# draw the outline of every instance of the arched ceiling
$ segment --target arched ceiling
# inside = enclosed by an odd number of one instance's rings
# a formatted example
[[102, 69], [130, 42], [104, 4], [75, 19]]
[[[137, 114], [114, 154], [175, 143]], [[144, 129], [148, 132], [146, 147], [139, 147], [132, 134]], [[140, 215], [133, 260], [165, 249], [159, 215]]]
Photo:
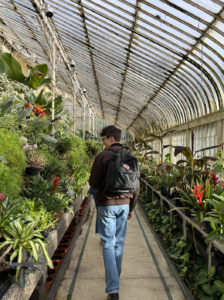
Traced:
[[[218, 110], [223, 108], [224, 92], [224, 0], [44, 0], [54, 8], [54, 25], [70, 58], [75, 60], [77, 74], [83, 86], [87, 89], [88, 97], [98, 115], [117, 125], [134, 133], [138, 134], [167, 129]], [[13, 41], [20, 45], [24, 45], [29, 51], [37, 55], [36, 59], [46, 60], [48, 52], [43, 32], [37, 29], [23, 14], [35, 20], [37, 14], [30, 0], [0, 0], [0, 4], [9, 5], [14, 11], [4, 8], [0, 9], [0, 30]], [[65, 91], [71, 92], [70, 84], [63, 63], [57, 62], [59, 78], [58, 86]]]

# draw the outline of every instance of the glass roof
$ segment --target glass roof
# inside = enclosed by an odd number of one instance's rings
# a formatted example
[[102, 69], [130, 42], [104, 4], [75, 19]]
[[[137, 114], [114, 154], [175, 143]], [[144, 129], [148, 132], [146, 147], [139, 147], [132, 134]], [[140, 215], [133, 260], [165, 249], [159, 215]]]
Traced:
[[[48, 0], [44, 0], [54, 9], [54, 17], [51, 21], [70, 59], [74, 59], [76, 63], [76, 71], [82, 86], [86, 88], [88, 97], [97, 115], [135, 134], [146, 133], [166, 129], [192, 120], [223, 108], [224, 90], [224, 0]], [[16, 45], [33, 62], [48, 63], [49, 50], [38, 14], [33, 5], [34, 0], [0, 0], [0, 35]], [[68, 71], [58, 55], [57, 64], [57, 74], [59, 78], [57, 85], [63, 92], [72, 93], [72, 86], [68, 75]]]

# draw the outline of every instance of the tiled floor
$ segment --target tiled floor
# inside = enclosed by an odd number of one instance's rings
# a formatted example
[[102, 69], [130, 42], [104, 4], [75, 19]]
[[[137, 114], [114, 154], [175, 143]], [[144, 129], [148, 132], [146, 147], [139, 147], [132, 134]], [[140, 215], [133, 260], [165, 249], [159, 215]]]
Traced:
[[[122, 271], [120, 282], [120, 300], [146, 300], [150, 299], [155, 300], [183, 300], [185, 299], [175, 278], [169, 268], [157, 244], [138, 207], [136, 207], [136, 213], [155, 257], [152, 257], [138, 221], [134, 212], [132, 219], [128, 221], [127, 237], [126, 237], [123, 260]], [[91, 218], [94, 208], [94, 204], [92, 203], [90, 215], [87, 222], [83, 225], [83, 229], [82, 233], [79, 237], [74, 250], [72, 254], [70, 263], [63, 280], [58, 290], [56, 300], [106, 300], [107, 296], [105, 290], [104, 267], [102, 253], [102, 247], [100, 243], [100, 236], [95, 234], [95, 229], [96, 213], [94, 213], [90, 227]], [[90, 234], [87, 236], [88, 228]], [[82, 261], [79, 260], [82, 255]]]

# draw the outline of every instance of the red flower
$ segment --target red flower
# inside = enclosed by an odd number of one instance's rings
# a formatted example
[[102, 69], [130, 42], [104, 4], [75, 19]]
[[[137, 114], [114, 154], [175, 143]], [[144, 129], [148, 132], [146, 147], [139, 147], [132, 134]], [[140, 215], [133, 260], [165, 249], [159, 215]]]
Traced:
[[91, 160], [89, 160], [89, 166], [91, 164]]
[[24, 106], [26, 109], [32, 105], [32, 104], [28, 102], [24, 104], [26, 105]]
[[193, 187], [195, 188], [190, 190], [194, 193], [190, 195], [195, 198], [198, 202], [200, 205], [202, 209], [202, 210], [206, 210], [205, 209], [203, 205], [202, 199], [203, 195], [203, 192], [206, 190], [201, 191], [201, 189], [203, 185], [201, 184], [199, 184]]
[[71, 173], [71, 169], [69, 167], [68, 169], [68, 173], [70, 174]]
[[222, 182], [222, 187], [224, 190], [224, 182]]
[[59, 177], [55, 177], [53, 178], [54, 186], [53, 191], [55, 191], [59, 184], [60, 178]]

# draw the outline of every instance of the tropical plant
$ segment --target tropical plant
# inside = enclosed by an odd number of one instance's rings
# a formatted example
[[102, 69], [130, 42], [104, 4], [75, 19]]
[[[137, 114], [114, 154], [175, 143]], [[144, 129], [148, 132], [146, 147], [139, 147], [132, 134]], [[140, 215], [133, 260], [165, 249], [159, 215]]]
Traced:
[[[52, 247], [48, 241], [42, 237], [41, 230], [35, 229], [39, 220], [32, 222], [25, 225], [20, 220], [16, 220], [10, 223], [4, 227], [4, 235], [5, 241], [0, 244], [0, 251], [4, 247], [9, 245], [13, 245], [13, 252], [10, 256], [10, 264], [16, 257], [18, 263], [23, 263], [23, 250], [25, 249], [36, 262], [38, 261], [38, 251], [41, 246], [45, 258], [49, 267], [53, 269], [53, 264], [45, 247], [45, 243]], [[19, 271], [21, 267], [19, 265], [16, 269], [16, 280], [18, 279]], [[45, 242], [41, 240], [44, 239]]]
[[44, 78], [47, 76], [48, 72], [48, 67], [46, 64], [40, 65], [35, 66], [30, 72], [29, 76], [27, 77], [22, 73], [22, 69], [20, 63], [9, 53], [3, 53], [0, 58], [0, 72], [2, 73], [6, 73], [9, 79], [22, 83], [33, 89], [34, 89], [38, 90], [42, 85], [51, 83], [51, 79], [49, 78]]
[[[194, 159], [194, 157], [198, 152], [205, 151], [211, 149], [218, 148], [216, 147], [221, 147], [224, 143], [223, 144], [215, 146], [208, 147], [198, 150], [193, 153], [192, 150], [188, 147], [177, 146], [169, 145], [169, 146], [174, 148], [174, 155], [176, 156], [180, 154], [181, 154], [186, 157], [187, 160], [179, 160], [176, 164], [176, 166], [179, 171], [179, 172], [183, 174], [183, 176], [182, 180], [187, 184], [186, 178], [189, 177], [190, 179], [190, 185], [193, 186], [195, 177], [200, 179], [200, 176], [203, 175], [212, 173], [212, 170], [204, 170], [206, 165], [210, 166], [214, 165], [218, 161], [222, 162], [222, 160], [218, 157], [210, 157], [208, 156], [202, 157], [198, 159]], [[185, 163], [187, 164], [184, 168], [183, 164]], [[182, 166], [178, 165], [182, 164]]]
[[149, 154], [159, 154], [161, 158], [161, 163], [163, 163], [163, 153], [164, 149], [170, 146], [171, 145], [163, 145], [163, 138], [169, 134], [176, 131], [177, 130], [171, 130], [166, 132], [160, 136], [159, 135], [151, 134], [147, 135], [147, 139], [149, 137], [151, 138], [160, 140], [161, 148], [161, 153], [158, 151], [151, 151], [146, 153], [145, 156]]
[[214, 230], [208, 235], [205, 241], [208, 242], [210, 242], [220, 238], [224, 237], [224, 197], [223, 195], [219, 195], [213, 194], [211, 199], [205, 199], [205, 203], [207, 203], [211, 204], [213, 208], [206, 214], [210, 216], [204, 218], [204, 220], [208, 221], [214, 224], [216, 224], [216, 228], [213, 227]]
[[[4, 232], [4, 227], [9, 224], [9, 222], [15, 221], [16, 220], [21, 217], [21, 206], [20, 202], [10, 202], [7, 197], [4, 196], [4, 197], [5, 198], [1, 197], [0, 210], [0, 237], [2, 237]], [[0, 194], [0, 195], [4, 195], [2, 194]]]

